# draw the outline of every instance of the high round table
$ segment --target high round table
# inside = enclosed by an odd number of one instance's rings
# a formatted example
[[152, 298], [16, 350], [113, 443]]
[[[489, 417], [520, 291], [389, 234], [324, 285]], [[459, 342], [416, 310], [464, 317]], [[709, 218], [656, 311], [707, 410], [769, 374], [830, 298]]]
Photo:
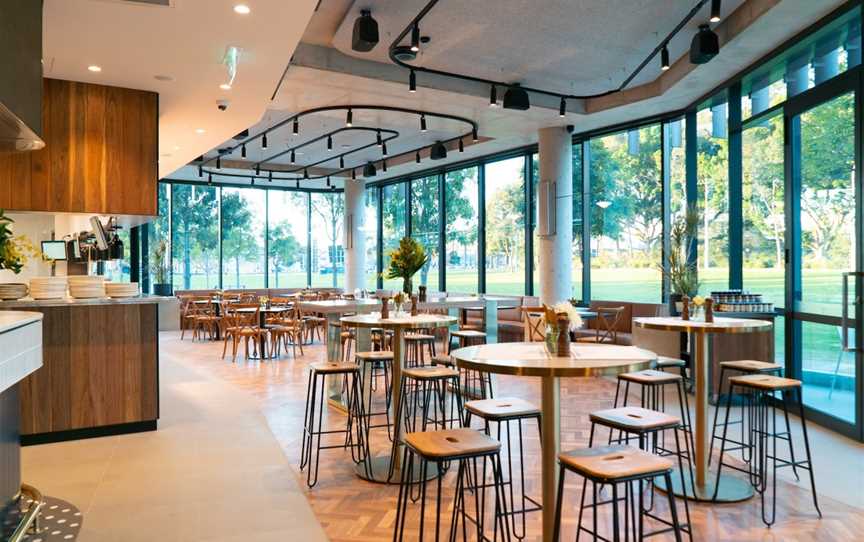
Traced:
[[710, 438], [710, 427], [708, 419], [708, 401], [709, 397], [708, 382], [708, 334], [746, 333], [770, 330], [774, 323], [768, 321], [749, 319], [715, 317], [712, 323], [698, 320], [683, 320], [679, 317], [647, 317], [633, 319], [633, 326], [651, 330], [684, 332], [691, 334], [692, 340], [691, 354], [692, 376], [695, 381], [695, 407], [696, 415], [693, 423], [694, 443], [694, 471], [696, 488], [691, 488], [688, 479], [686, 488], [679, 487], [678, 477], [674, 477], [673, 492], [678, 495], [687, 494], [688, 498], [705, 502], [736, 502], [748, 499], [753, 496], [753, 490], [749, 481], [729, 474], [722, 474], [716, 499], [714, 498], [716, 477], [709, 474], [708, 458], [711, 445]]
[[[402, 424], [395, 418], [394, 414], [401, 392], [401, 376], [405, 361], [405, 351], [404, 336], [406, 331], [417, 329], [432, 329], [451, 326], [457, 322], [456, 317], [438, 314], [420, 314], [413, 316], [408, 313], [393, 313], [387, 318], [382, 318], [380, 313], [350, 316], [339, 319], [344, 325], [357, 327], [357, 347], [359, 352], [361, 343], [368, 343], [368, 339], [361, 341], [359, 335], [363, 329], [366, 334], [372, 328], [388, 329], [393, 331], [392, 345], [393, 355], [390, 409], [395, 429], [394, 439], [401, 439]], [[399, 483], [401, 479], [400, 466], [401, 455], [397, 447], [396, 453], [367, 459], [371, 464], [368, 469], [363, 462], [355, 470], [360, 477], [382, 483]], [[364, 382], [371, 382], [370, 375], [364, 375]], [[393, 464], [392, 477], [389, 475], [391, 462]], [[367, 472], [373, 474], [368, 477]]]
[[578, 343], [571, 343], [571, 355], [567, 357], [552, 357], [541, 342], [523, 342], [479, 345], [460, 348], [451, 353], [460, 368], [524, 377], [540, 377], [542, 382], [541, 412], [542, 416], [542, 467], [543, 542], [552, 542], [558, 472], [557, 458], [560, 452], [560, 378], [605, 376], [648, 369], [656, 362], [657, 356], [653, 352], [630, 346]]

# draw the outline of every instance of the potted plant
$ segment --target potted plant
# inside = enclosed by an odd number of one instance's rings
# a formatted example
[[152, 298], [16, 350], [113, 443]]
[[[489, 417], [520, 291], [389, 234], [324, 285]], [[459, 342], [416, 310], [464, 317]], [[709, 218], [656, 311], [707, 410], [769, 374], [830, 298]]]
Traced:
[[173, 295], [173, 290], [172, 285], [169, 280], [168, 263], [168, 241], [163, 239], [157, 242], [151, 252], [150, 259], [152, 272], [154, 276], [153, 293], [160, 296], [169, 296]]
[[690, 207], [683, 215], [676, 218], [672, 225], [670, 232], [670, 250], [667, 263], [660, 266], [660, 270], [670, 286], [669, 311], [673, 316], [680, 314], [680, 306], [683, 296], [694, 297], [698, 291], [699, 287], [697, 268], [697, 263], [689, 258], [689, 243], [696, 237], [697, 227], [700, 221], [699, 214], [695, 207]]
[[[0, 208], [0, 269], [11, 270], [16, 275], [20, 273], [30, 257], [38, 255], [30, 240], [24, 235], [15, 236], [11, 228], [14, 221], [5, 215], [5, 211]], [[27, 285], [22, 283], [6, 283], [3, 288], [2, 295], [3, 299], [18, 299], [27, 295]]]
[[403, 292], [410, 296], [412, 292], [412, 277], [427, 263], [428, 259], [423, 246], [415, 240], [409, 237], [405, 237], [400, 240], [399, 247], [390, 253], [390, 262], [387, 274], [388, 279], [402, 278], [403, 284]]

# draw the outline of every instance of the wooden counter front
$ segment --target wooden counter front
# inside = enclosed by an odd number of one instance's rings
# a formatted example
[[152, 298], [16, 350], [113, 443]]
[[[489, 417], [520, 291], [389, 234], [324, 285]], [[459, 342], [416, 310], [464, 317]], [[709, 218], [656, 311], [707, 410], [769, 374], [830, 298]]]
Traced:
[[43, 366], [20, 383], [21, 424], [22, 443], [29, 444], [155, 429], [159, 412], [158, 397], [158, 303], [110, 303], [41, 307], [37, 305], [19, 308], [43, 313]]

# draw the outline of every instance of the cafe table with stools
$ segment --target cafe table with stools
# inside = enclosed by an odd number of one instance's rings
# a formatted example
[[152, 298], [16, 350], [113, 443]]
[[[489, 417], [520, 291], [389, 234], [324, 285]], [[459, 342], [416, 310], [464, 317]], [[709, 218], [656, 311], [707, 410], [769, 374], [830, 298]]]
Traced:
[[[689, 333], [691, 337], [691, 359], [695, 389], [694, 449], [695, 488], [687, 488], [687, 497], [698, 501], [733, 502], [745, 500], [753, 496], [753, 488], [749, 481], [735, 476], [724, 474], [719, 478], [719, 489], [715, 493], [716, 477], [709, 474], [708, 463], [710, 448], [710, 425], [708, 419], [709, 384], [708, 349], [708, 335], [713, 334], [747, 333], [765, 331], [773, 326], [772, 322], [760, 320], [736, 318], [714, 317], [712, 323], [701, 320], [684, 320], [680, 317], [644, 317], [633, 319], [633, 326], [651, 330]], [[674, 494], [681, 495], [685, 492], [678, 486], [677, 477], [673, 477]]]
[[542, 455], [541, 472], [543, 513], [542, 518], [544, 542], [552, 541], [555, 516], [555, 507], [558, 473], [558, 456], [560, 452], [560, 419], [561, 413], [560, 378], [608, 376], [650, 368], [658, 358], [654, 353], [637, 347], [606, 344], [574, 343], [570, 345], [570, 356], [552, 356], [542, 342], [523, 342], [477, 345], [457, 349], [451, 353], [458, 367], [477, 371], [522, 377], [541, 377]]
[[[413, 316], [409, 313], [392, 313], [386, 318], [382, 318], [380, 313], [341, 317], [341, 324], [355, 328], [357, 337], [357, 353], [369, 349], [371, 329], [376, 328], [393, 331], [392, 346], [393, 354], [391, 396], [394, 400], [390, 401], [391, 417], [394, 422], [394, 442], [400, 442], [401, 438], [402, 425], [393, 413], [401, 393], [402, 371], [405, 367], [405, 333], [410, 330], [430, 330], [454, 325], [457, 317], [440, 314], [418, 314]], [[367, 457], [356, 469], [357, 474], [363, 478], [385, 483], [399, 483], [401, 478], [400, 469], [401, 450], [396, 445], [392, 454], [376, 457]], [[363, 374], [363, 382], [371, 382], [371, 374]], [[364, 409], [369, 409], [371, 405], [364, 405]], [[330, 391], [341, 393], [341, 389]], [[367, 366], [367, 373], [371, 366]], [[369, 465], [364, 463], [370, 461]]]
[[[291, 307], [281, 306], [261, 306], [260, 308], [248, 307], [236, 309], [236, 312], [243, 313], [252, 313], [258, 311], [259, 315], [259, 327], [263, 329], [266, 327], [266, 320], [268, 315], [281, 314], [289, 311]], [[252, 359], [265, 359], [266, 345], [266, 337], [262, 334], [259, 340], [260, 351], [257, 358]], [[270, 358], [274, 357], [271, 352]]]

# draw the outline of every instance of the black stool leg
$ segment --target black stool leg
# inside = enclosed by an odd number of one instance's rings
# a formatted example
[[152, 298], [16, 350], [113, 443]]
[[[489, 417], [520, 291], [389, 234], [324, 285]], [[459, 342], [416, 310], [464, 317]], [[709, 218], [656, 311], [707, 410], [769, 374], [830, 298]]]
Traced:
[[798, 395], [799, 413], [801, 421], [802, 430], [805, 446], [805, 451], [807, 458], [808, 469], [811, 485], [811, 489], [814, 505], [819, 517], [822, 518], [822, 513], [819, 507], [815, 485], [815, 476], [813, 470], [813, 466], [809, 443], [809, 439], [806, 426], [805, 415], [803, 403], [803, 394], [801, 388], [798, 388]]
[[[552, 542], [558, 542], [560, 538], [562, 508], [563, 500], [564, 480], [566, 470], [562, 464], [559, 468], [559, 477], [557, 489], [555, 515], [553, 535]], [[582, 514], [582, 510], [580, 507], [579, 520], [578, 525], [581, 525]], [[587, 484], [587, 479], [584, 483]]]

